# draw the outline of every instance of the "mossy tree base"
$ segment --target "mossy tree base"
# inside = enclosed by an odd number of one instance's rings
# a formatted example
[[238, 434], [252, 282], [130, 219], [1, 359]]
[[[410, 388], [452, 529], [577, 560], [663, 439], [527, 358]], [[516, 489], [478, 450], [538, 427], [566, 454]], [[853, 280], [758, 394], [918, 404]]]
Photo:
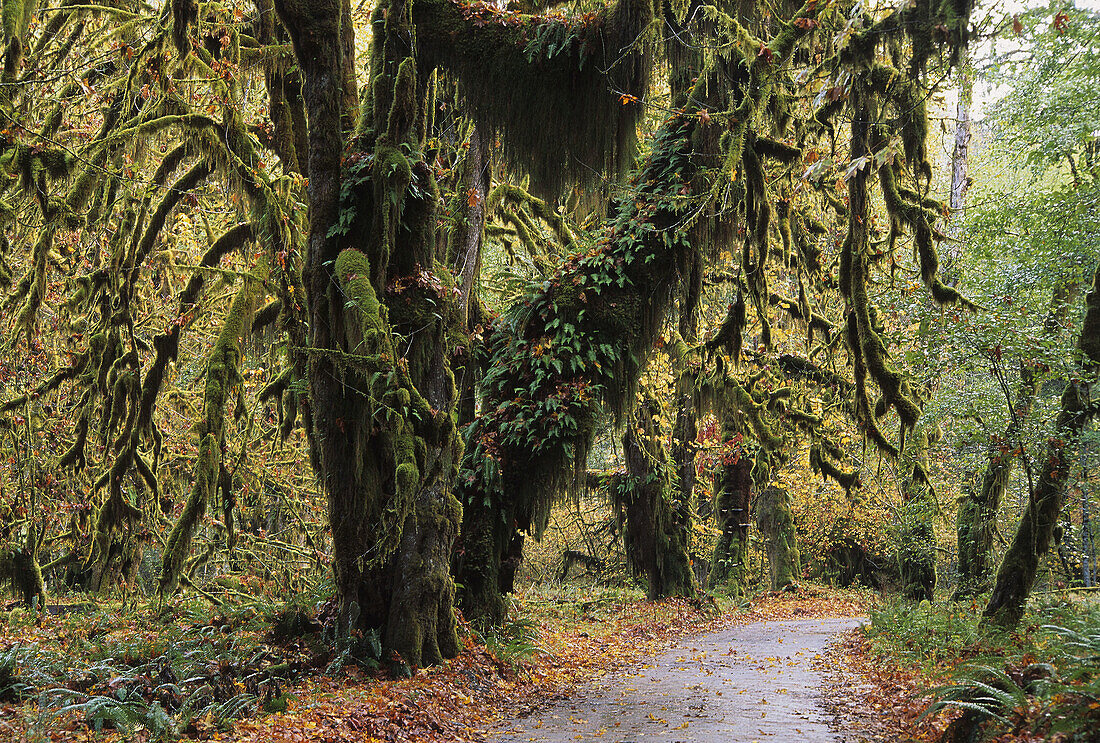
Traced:
[[759, 494], [757, 505], [757, 524], [764, 538], [770, 569], [770, 582], [772, 590], [780, 590], [797, 582], [801, 574], [801, 563], [794, 523], [790, 508], [790, 497], [788, 491], [775, 487], [767, 487]]
[[43, 577], [36, 555], [26, 550], [14, 550], [4, 553], [0, 553], [0, 578], [9, 578], [14, 592], [21, 597], [24, 606], [29, 607], [37, 605], [40, 609], [45, 605], [46, 593]]

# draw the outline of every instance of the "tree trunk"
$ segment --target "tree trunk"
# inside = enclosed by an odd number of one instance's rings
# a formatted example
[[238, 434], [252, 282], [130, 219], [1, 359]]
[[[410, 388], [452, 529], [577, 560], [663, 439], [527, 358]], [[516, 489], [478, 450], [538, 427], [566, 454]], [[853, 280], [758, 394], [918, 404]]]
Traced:
[[661, 440], [661, 432], [656, 417], [659, 413], [659, 404], [651, 398], [639, 405], [636, 416], [623, 435], [623, 449], [627, 473], [617, 478], [615, 496], [626, 514], [625, 545], [628, 558], [635, 572], [646, 576], [648, 599], [654, 600], [671, 596], [692, 596], [697, 588], [688, 551], [691, 533], [689, 502], [684, 501], [669, 473], [668, 456]]
[[757, 501], [757, 525], [764, 537], [770, 570], [770, 581], [772, 590], [779, 590], [796, 583], [801, 573], [801, 565], [796, 533], [790, 509], [790, 496], [786, 490], [776, 487], [768, 487], [761, 492]]
[[342, 630], [348, 639], [373, 633], [382, 643], [384, 660], [392, 667], [406, 670], [437, 662], [458, 652], [449, 557], [462, 513], [450, 489], [461, 448], [454, 419], [455, 389], [447, 362], [444, 325], [454, 321], [447, 276], [440, 279], [435, 228], [438, 194], [431, 168], [421, 159], [409, 160], [404, 153], [419, 153], [416, 70], [408, 51], [408, 8], [396, 0], [386, 7], [385, 20], [374, 24], [372, 83], [355, 152], [349, 156], [345, 201], [341, 202], [342, 119], [350, 96], [340, 83], [348, 78], [346, 3], [337, 0], [315, 3], [281, 2], [276, 6], [292, 37], [301, 69], [309, 124], [310, 233], [304, 271], [310, 319], [309, 380], [313, 414], [309, 426], [311, 458], [327, 495], [334, 550], [334, 570]]
[[[678, 359], [673, 359], [676, 370], [675, 388], [676, 400], [676, 418], [672, 440], [671, 453], [679, 501], [688, 513], [696, 502], [696, 461], [699, 409], [696, 385], [700, 368], [694, 360], [677, 351]], [[684, 277], [679, 304], [679, 333], [685, 349], [698, 341], [699, 309], [702, 292], [702, 256], [697, 250]], [[704, 586], [709, 568], [709, 555], [704, 556], [692, 550], [691, 561], [697, 582]]]
[[4, 554], [0, 554], [0, 578], [10, 578], [13, 591], [20, 596], [25, 607], [31, 607], [36, 605], [40, 609], [44, 606], [46, 598], [45, 586], [41, 570], [36, 556], [32, 550], [14, 550]]
[[937, 509], [931, 484], [927, 478], [926, 454], [930, 445], [928, 433], [924, 428], [913, 429], [907, 440], [901, 463], [902, 468], [909, 470], [905, 474], [902, 486], [902, 505], [899, 510], [898, 549], [898, 565], [902, 583], [901, 592], [904, 597], [912, 601], [933, 600], [936, 583], [935, 559], [936, 555], [934, 521]]
[[752, 461], [741, 454], [731, 462], [722, 466], [715, 483], [716, 497], [716, 515], [721, 532], [715, 550], [711, 568], [710, 587], [715, 588], [726, 585], [734, 595], [741, 595], [747, 590], [748, 570], [748, 542], [751, 499], [753, 482], [751, 477]]
[[462, 587], [461, 606], [465, 617], [480, 625], [497, 624], [504, 619], [507, 609], [502, 579], [507, 548], [519, 534], [516, 525], [503, 522], [499, 511], [481, 497], [467, 497], [463, 510], [462, 541], [457, 561], [456, 576]]
[[[1060, 411], [1053, 436], [1048, 440], [1037, 483], [1030, 493], [1026, 508], [1013, 539], [1001, 563], [991, 597], [983, 615], [995, 624], [1007, 629], [1013, 629], [1021, 619], [1038, 570], [1039, 561], [1049, 548], [1055, 526], [1061, 514], [1065, 484], [1072, 461], [1073, 448], [1077, 445], [1082, 430], [1093, 413], [1088, 380], [1070, 379], [1062, 395]], [[1086, 310], [1078, 340], [1082, 377], [1094, 377], [1096, 365], [1100, 363], [1100, 265], [1094, 272], [1092, 287], [1086, 298]]]
[[942, 271], [945, 283], [954, 286], [958, 280], [958, 265], [963, 249], [963, 242], [958, 239], [961, 234], [961, 218], [970, 181], [968, 174], [968, 153], [971, 134], [970, 110], [972, 103], [974, 77], [967, 48], [963, 47], [960, 53], [958, 65], [959, 85], [956, 122], [956, 128], [952, 158], [952, 171], [951, 192], [949, 201], [950, 217], [949, 232], [955, 241], [948, 243]]

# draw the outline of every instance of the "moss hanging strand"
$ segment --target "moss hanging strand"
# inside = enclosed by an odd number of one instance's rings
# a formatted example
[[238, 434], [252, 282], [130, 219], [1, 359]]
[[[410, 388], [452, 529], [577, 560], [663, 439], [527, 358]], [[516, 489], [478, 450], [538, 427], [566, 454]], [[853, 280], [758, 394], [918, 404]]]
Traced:
[[[183, 512], [169, 536], [162, 561], [158, 590], [161, 595], [172, 594], [183, 576], [183, 567], [189, 553], [193, 535], [206, 511], [212, 504], [224, 469], [223, 454], [225, 443], [225, 410], [234, 390], [241, 382], [239, 367], [241, 361], [244, 341], [248, 334], [262, 284], [254, 275], [248, 275], [244, 280], [234, 299], [209, 357], [203, 405], [203, 418], [199, 423], [199, 456], [195, 467], [194, 482]], [[266, 275], [266, 263], [257, 268], [260, 275]]]
[[412, 9], [419, 48], [418, 61], [423, 75], [440, 66], [456, 77], [466, 101], [481, 127], [500, 134], [509, 161], [530, 173], [537, 191], [557, 196], [568, 183], [590, 183], [608, 172], [621, 172], [631, 165], [652, 63], [648, 28], [653, 18], [653, 0], [620, 0], [598, 13], [571, 20], [555, 16], [529, 16], [494, 9], [490, 4], [462, 5], [452, 0], [417, 0]]

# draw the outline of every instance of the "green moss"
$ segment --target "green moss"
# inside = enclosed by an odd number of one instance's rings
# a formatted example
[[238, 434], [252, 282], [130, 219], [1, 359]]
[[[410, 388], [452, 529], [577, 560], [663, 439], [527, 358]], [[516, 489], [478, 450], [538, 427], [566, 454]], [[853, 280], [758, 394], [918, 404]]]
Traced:
[[195, 479], [184, 509], [169, 535], [162, 559], [158, 590], [161, 595], [170, 595], [178, 587], [189, 552], [194, 533], [214, 498], [221, 462], [219, 444], [214, 434], [208, 434], [201, 438], [195, 469]]
[[449, 415], [436, 413], [416, 388], [405, 365], [399, 361], [393, 345], [386, 310], [379, 300], [370, 279], [371, 263], [363, 253], [351, 249], [340, 252], [335, 265], [335, 272], [354, 315], [356, 332], [351, 334], [353, 358], [341, 363], [345, 374], [353, 374], [375, 380], [369, 387], [371, 399], [365, 401], [372, 416], [385, 421], [382, 439], [386, 450], [383, 459], [394, 483], [393, 494], [365, 493], [366, 515], [376, 514], [380, 521], [373, 537], [371, 563], [378, 563], [388, 558], [398, 547], [406, 520], [412, 511], [423, 482], [422, 468], [428, 452], [423, 435], [430, 435], [443, 445], [454, 437], [453, 421], [443, 422]]
[[398, 66], [396, 78], [393, 85], [392, 100], [388, 114], [386, 131], [381, 141], [393, 144], [405, 143], [415, 148], [419, 140], [415, 129], [418, 107], [416, 92], [416, 66], [412, 57], [406, 57]]
[[178, 587], [194, 534], [202, 517], [213, 502], [223, 469], [222, 452], [225, 445], [225, 412], [234, 390], [242, 382], [239, 370], [245, 340], [248, 336], [252, 317], [261, 294], [262, 283], [259, 277], [266, 277], [267, 264], [263, 262], [242, 283], [226, 316], [209, 357], [203, 403], [203, 417], [196, 425], [199, 441], [199, 457], [195, 464], [194, 482], [182, 515], [173, 528], [163, 555], [158, 590], [161, 595], [171, 594]]
[[30, 17], [37, 3], [33, 0], [4, 0], [2, 6], [2, 19], [5, 36], [9, 38], [21, 38], [25, 35], [29, 25]]
[[464, 6], [449, 0], [423, 0], [412, 5], [422, 75], [439, 66], [454, 75], [479, 125], [501, 136], [509, 162], [531, 173], [537, 191], [558, 195], [569, 182], [592, 182], [597, 174], [625, 170], [632, 161], [652, 64], [647, 30], [654, 16], [652, 0], [620, 0], [595, 16], [566, 21], [558, 17], [523, 16], [497, 10], [490, 6]]
[[646, 578], [649, 600], [675, 596], [690, 596], [695, 593], [696, 584], [690, 558], [691, 517], [689, 504], [681, 502], [672, 477], [668, 456], [656, 415], [660, 408], [654, 399], [647, 396], [641, 403], [623, 435], [623, 449], [626, 471], [617, 475], [612, 484], [612, 495], [617, 506], [625, 515], [624, 544], [628, 559], [636, 574]]
[[784, 489], [769, 486], [761, 492], [756, 503], [756, 520], [761, 532], [764, 536], [770, 569], [771, 586], [772, 590], [780, 590], [797, 581], [801, 574], [801, 563], [793, 517], [790, 508], [790, 496]]

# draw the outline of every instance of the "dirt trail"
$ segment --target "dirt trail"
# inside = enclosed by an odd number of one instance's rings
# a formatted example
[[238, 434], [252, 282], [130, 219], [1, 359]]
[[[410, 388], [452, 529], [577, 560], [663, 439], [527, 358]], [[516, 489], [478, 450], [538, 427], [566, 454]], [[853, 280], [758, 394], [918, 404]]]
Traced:
[[500, 727], [492, 739], [501, 743], [599, 741], [603, 743], [635, 743], [640, 741], [758, 743], [770, 741], [817, 743], [837, 743], [845, 738], [829, 728], [829, 716], [821, 705], [822, 674], [812, 664], [832, 639], [862, 622], [858, 617], [756, 622], [682, 640], [641, 666], [603, 679], [579, 690], [575, 696]]

